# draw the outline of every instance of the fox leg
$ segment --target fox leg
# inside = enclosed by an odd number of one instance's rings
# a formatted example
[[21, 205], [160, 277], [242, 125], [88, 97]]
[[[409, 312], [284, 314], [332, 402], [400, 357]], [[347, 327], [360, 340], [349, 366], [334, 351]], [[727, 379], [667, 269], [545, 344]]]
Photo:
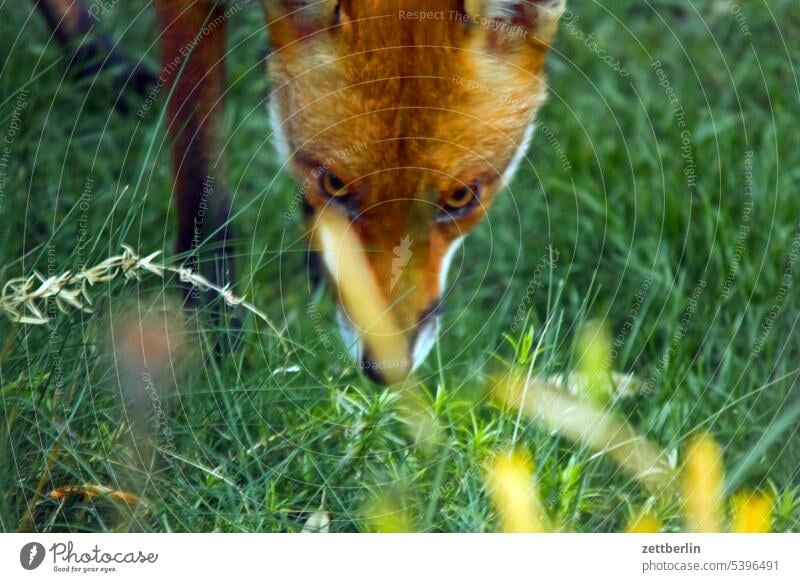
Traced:
[[[69, 66], [79, 79], [95, 77], [103, 68], [113, 70], [112, 77], [114, 91], [115, 105], [122, 113], [128, 112], [125, 103], [119, 96], [128, 86], [143, 96], [156, 81], [155, 76], [143, 66], [125, 57], [108, 35], [97, 31], [98, 27], [93, 11], [84, 0], [34, 0], [35, 5], [43, 16], [55, 38], [65, 51], [74, 50]], [[89, 33], [94, 33], [88, 38], [83, 40]]]
[[[233, 234], [230, 222], [230, 201], [225, 185], [225, 166], [220, 146], [219, 134], [223, 109], [226, 22], [219, 3], [193, 0], [157, 0], [163, 66], [160, 81], [163, 94], [170, 97], [167, 103], [168, 132], [173, 143], [172, 161], [175, 178], [174, 195], [178, 224], [176, 251], [195, 263], [188, 265], [221, 286], [233, 282], [234, 274], [231, 239]], [[213, 253], [214, 260], [211, 266], [200, 265], [196, 262], [202, 250]], [[186, 290], [189, 303], [197, 303], [197, 291]]]

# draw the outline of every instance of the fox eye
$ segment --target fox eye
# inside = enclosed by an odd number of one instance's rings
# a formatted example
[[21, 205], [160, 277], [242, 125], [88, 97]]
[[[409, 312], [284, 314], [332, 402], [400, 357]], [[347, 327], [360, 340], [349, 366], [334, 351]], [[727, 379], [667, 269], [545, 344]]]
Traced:
[[334, 198], [342, 198], [346, 196], [350, 193], [350, 190], [342, 179], [335, 174], [329, 171], [325, 171], [320, 177], [320, 189], [328, 196]]
[[471, 208], [474, 204], [478, 202], [480, 193], [480, 185], [476, 183], [469, 186], [462, 187], [452, 192], [447, 198], [444, 203], [444, 209], [448, 215], [457, 215]]

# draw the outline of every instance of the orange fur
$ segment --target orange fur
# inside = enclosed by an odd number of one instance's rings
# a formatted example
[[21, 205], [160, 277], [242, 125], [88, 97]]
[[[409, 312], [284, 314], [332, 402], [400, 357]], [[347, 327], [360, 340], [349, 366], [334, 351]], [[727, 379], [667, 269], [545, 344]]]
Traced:
[[[517, 39], [474, 22], [458, 0], [342, 0], [338, 20], [329, 7], [303, 8], [303, 2], [266, 1], [274, 52], [269, 59], [269, 71], [277, 102], [279, 122], [292, 158], [291, 167], [300, 180], [315, 184], [315, 169], [323, 165], [343, 180], [352, 192], [343, 211], [352, 213], [352, 226], [364, 246], [378, 286], [393, 304], [394, 317], [408, 333], [413, 333], [427, 309], [439, 302], [442, 258], [452, 243], [475, 227], [503, 185], [502, 175], [517, 151], [545, 96], [544, 59], [553, 26], [543, 22], [544, 12], [529, 20], [529, 27]], [[455, 222], [436, 222], [441, 204], [455, 189], [478, 181], [482, 184], [482, 204], [472, 213]], [[411, 258], [399, 282], [393, 280], [393, 252], [406, 236], [412, 241]], [[313, 209], [343, 205], [312, 189], [307, 199]], [[439, 11], [445, 18], [413, 19], [405, 15], [421, 11]]]

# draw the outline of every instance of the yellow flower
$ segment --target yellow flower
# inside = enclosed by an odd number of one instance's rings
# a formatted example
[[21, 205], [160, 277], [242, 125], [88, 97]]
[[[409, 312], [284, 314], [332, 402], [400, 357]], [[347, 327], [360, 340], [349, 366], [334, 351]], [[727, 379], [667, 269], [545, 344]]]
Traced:
[[735, 533], [766, 533], [770, 531], [772, 518], [773, 500], [771, 496], [759, 493], [739, 493], [731, 499], [732, 518], [731, 531]]
[[657, 533], [661, 531], [662, 524], [660, 520], [651, 513], [641, 513], [630, 520], [626, 528], [626, 533]]
[[527, 533], [544, 531], [542, 512], [534, 479], [533, 464], [529, 455], [522, 451], [501, 452], [489, 463], [486, 476], [487, 489], [499, 514], [502, 531], [508, 533]]
[[688, 531], [707, 533], [721, 531], [723, 500], [723, 471], [722, 456], [720, 448], [711, 436], [705, 433], [692, 438], [687, 447], [682, 483], [686, 523]]

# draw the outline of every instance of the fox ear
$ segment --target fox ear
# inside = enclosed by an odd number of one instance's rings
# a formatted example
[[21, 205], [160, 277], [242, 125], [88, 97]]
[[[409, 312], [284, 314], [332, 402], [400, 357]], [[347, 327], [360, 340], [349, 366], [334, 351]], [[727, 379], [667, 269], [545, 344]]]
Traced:
[[523, 38], [533, 44], [548, 47], [554, 38], [559, 19], [565, 11], [566, 0], [464, 0], [464, 11], [471, 21], [486, 28], [488, 32], [487, 36], [491, 43], [498, 46], [509, 46]]
[[273, 48], [280, 48], [290, 43], [313, 35], [338, 24], [340, 16], [339, 0], [263, 0], [270, 36], [270, 42]]

